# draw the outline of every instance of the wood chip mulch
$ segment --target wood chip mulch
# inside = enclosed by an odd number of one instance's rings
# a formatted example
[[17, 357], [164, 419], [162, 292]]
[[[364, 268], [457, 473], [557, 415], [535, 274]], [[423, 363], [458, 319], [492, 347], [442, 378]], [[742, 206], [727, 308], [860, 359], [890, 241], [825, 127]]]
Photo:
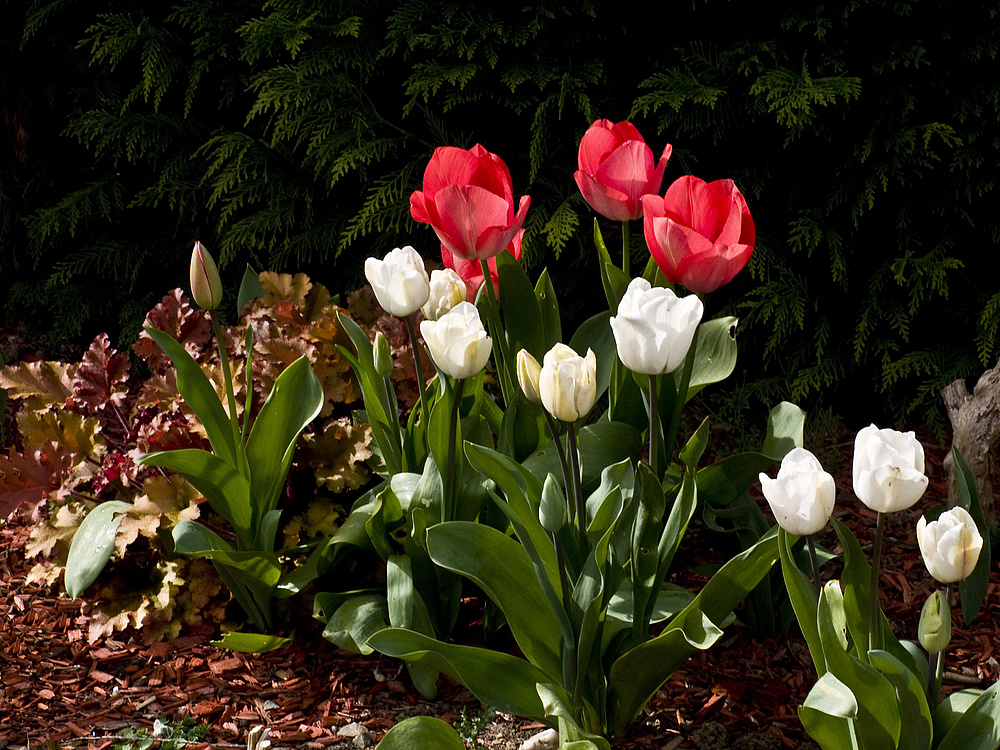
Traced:
[[[187, 745], [193, 749], [246, 747], [250, 728], [267, 726], [274, 747], [347, 749], [359, 746], [337, 732], [346, 724], [362, 725], [377, 739], [403, 716], [428, 713], [455, 723], [464, 710], [474, 717], [481, 707], [464, 688], [442, 679], [439, 701], [425, 701], [412, 687], [401, 664], [385, 657], [344, 654], [322, 638], [319, 623], [300, 623], [293, 646], [265, 655], [246, 655], [216, 649], [209, 644], [216, 632], [191, 632], [176, 640], [145, 645], [131, 633], [90, 644], [81, 604], [40, 585], [24, 584], [29, 565], [22, 554], [30, 528], [16, 519], [0, 529], [0, 750], [35, 748], [112, 748], [123, 728], [152, 730], [155, 721], [173, 722], [186, 715], [211, 726], [210, 742]], [[625, 737], [613, 740], [615, 750], [674, 750], [678, 748], [811, 748], [795, 714], [815, 679], [810, 656], [793, 622], [788, 632], [757, 639], [735, 626], [710, 651], [697, 654], [669, 679]], [[914, 509], [890, 516], [881, 578], [882, 604], [898, 636], [914, 639], [920, 610], [934, 583], [922, 566], [913, 531], [918, 516], [946, 500], [941, 450], [933, 439], [924, 435], [931, 487]], [[957, 613], [946, 665], [945, 692], [968, 686], [986, 687], [1000, 678], [1000, 565], [994, 564], [986, 601], [976, 623], [966, 627]], [[840, 445], [841, 461], [833, 471], [838, 485], [837, 517], [853, 530], [867, 551], [872, 543], [875, 517], [852, 496], [850, 471], [851, 440]], [[721, 538], [693, 525], [684, 541], [674, 580], [697, 589], [706, 580], [693, 571], [698, 564], [722, 560], [734, 550], [713, 548]], [[539, 726], [501, 715], [479, 738], [483, 748], [513, 750]], [[834, 533], [828, 529], [817, 541], [835, 552], [839, 551]], [[834, 562], [824, 568], [825, 577], [839, 574]]]

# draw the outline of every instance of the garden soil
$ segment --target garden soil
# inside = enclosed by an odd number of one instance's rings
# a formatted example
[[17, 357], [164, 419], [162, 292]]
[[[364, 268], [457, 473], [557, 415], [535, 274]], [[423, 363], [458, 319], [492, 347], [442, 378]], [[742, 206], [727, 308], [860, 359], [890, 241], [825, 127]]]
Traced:
[[[0, 529], [0, 750], [72, 748], [113, 748], [123, 731], [143, 729], [153, 734], [157, 721], [173, 726], [185, 716], [211, 728], [206, 740], [187, 748], [246, 748], [251, 728], [266, 726], [273, 748], [330, 748], [338, 750], [370, 746], [404, 716], [434, 715], [466, 731], [470, 747], [511, 750], [543, 727], [514, 717], [495, 715], [477, 734], [475, 725], [485, 710], [465, 688], [442, 678], [437, 700], [427, 701], [414, 690], [401, 663], [378, 655], [360, 656], [340, 651], [321, 638], [321, 625], [304, 615], [290, 647], [260, 656], [218, 650], [208, 643], [218, 635], [209, 628], [192, 631], [173, 641], [144, 645], [138, 634], [126, 632], [89, 644], [85, 606], [41, 585], [27, 585], [24, 546], [31, 528], [15, 518]], [[798, 722], [796, 711], [816, 678], [808, 652], [793, 622], [787, 632], [757, 638], [736, 623], [710, 651], [698, 653], [668, 680], [624, 737], [612, 740], [614, 750], [672, 750], [682, 748], [750, 750], [813, 747]], [[941, 464], [944, 451], [929, 434], [920, 434], [927, 452], [930, 489], [914, 509], [889, 516], [881, 588], [883, 606], [898, 636], [913, 638], [923, 600], [934, 589], [916, 548], [914, 525], [920, 514], [946, 501], [946, 483]], [[954, 638], [947, 657], [944, 692], [971, 686], [985, 687], [1000, 679], [1000, 567], [995, 563], [982, 613], [972, 626], [966, 626], [956, 611]], [[853, 435], [844, 435], [821, 460], [835, 474], [838, 490], [836, 516], [853, 530], [867, 551], [871, 547], [875, 518], [852, 495], [850, 469]], [[683, 542], [671, 580], [697, 590], [705, 581], [700, 566], [720, 563], [733, 554], [732, 541], [693, 524]], [[478, 638], [475, 600], [469, 602], [459, 639]], [[832, 552], [840, 551], [830, 527], [818, 539]], [[823, 568], [825, 578], [839, 574], [834, 561]]]

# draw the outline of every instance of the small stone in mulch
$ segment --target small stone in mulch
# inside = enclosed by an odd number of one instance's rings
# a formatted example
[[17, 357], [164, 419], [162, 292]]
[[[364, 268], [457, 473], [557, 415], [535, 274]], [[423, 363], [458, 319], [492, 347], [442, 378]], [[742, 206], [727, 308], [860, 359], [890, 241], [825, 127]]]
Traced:
[[692, 737], [698, 750], [729, 750], [729, 742], [727, 730], [720, 723], [712, 721], [708, 721], [701, 725], [693, 732]]
[[366, 748], [374, 746], [375, 742], [371, 732], [363, 725], [357, 722], [353, 722], [339, 728], [337, 734], [343, 737], [353, 738], [352, 743], [355, 747]]

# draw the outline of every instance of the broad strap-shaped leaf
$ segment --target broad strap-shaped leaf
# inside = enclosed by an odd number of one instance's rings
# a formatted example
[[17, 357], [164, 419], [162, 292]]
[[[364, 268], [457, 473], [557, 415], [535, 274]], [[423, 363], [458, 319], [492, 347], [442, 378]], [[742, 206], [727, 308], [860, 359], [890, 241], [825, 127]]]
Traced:
[[154, 328], [143, 328], [170, 358], [176, 370], [176, 379], [178, 391], [203, 424], [214, 453], [237, 470], [242, 470], [240, 453], [233, 430], [232, 423], [210, 381], [197, 363], [180, 343], [167, 333]]
[[104, 568], [114, 549], [115, 535], [125, 513], [133, 505], [120, 501], [105, 501], [89, 512], [74, 535], [70, 547], [66, 564], [65, 577], [66, 594], [74, 601], [97, 577]]
[[252, 505], [250, 483], [235, 467], [212, 453], [199, 449], [178, 449], [147, 454], [138, 460], [137, 464], [166, 468], [184, 477], [208, 500], [213, 509], [229, 522], [236, 532], [239, 548], [252, 549], [255, 534], [252, 525]]
[[[466, 687], [483, 703], [501, 712], [541, 721], [545, 721], [545, 712], [536, 690], [536, 684], [550, 682], [546, 674], [526, 660], [503, 653], [481, 648], [441, 642], [416, 632], [397, 628], [388, 628], [371, 635], [368, 644], [387, 656], [404, 659], [428, 658], [439, 670]], [[568, 703], [567, 695], [561, 694], [560, 699]]]
[[[737, 357], [737, 345], [733, 331], [738, 323], [738, 318], [729, 316], [719, 318], [700, 324], [698, 328], [696, 351], [687, 392], [687, 401], [706, 386], [726, 379], [734, 371]], [[674, 372], [675, 379], [679, 379], [683, 367]]]
[[515, 639], [528, 660], [548, 675], [549, 680], [558, 679], [561, 674], [560, 638], [561, 628], [538, 581], [533, 563], [521, 544], [497, 530], [483, 524], [467, 522], [450, 522], [433, 526], [427, 530], [427, 545], [432, 559], [437, 565], [465, 576], [476, 583], [503, 610]]
[[720, 625], [738, 604], [759, 582], [779, 557], [776, 534], [770, 534], [761, 539], [758, 543], [728, 561], [712, 578], [695, 598], [665, 629], [660, 635], [632, 649], [613, 662], [609, 675], [609, 721], [615, 734], [622, 732], [634, 719], [656, 691], [696, 649], [709, 648], [721, 634]]
[[249, 461], [252, 493], [257, 505], [254, 509], [254, 520], [258, 521], [277, 506], [294, 453], [296, 442], [303, 429], [319, 414], [324, 402], [323, 388], [304, 355], [287, 367], [277, 379], [251, 430], [246, 447], [246, 454]]
[[796, 537], [787, 533], [784, 529], [779, 527], [778, 532], [778, 543], [784, 582], [798, 622], [800, 630], [807, 644], [818, 678], [822, 678], [827, 671], [817, 624], [817, 609], [818, 603], [814, 586], [808, 575], [797, 566], [791, 547]]
[[898, 747], [915, 750], [930, 750], [933, 732], [932, 720], [925, 693], [925, 684], [905, 665], [886, 651], [874, 650], [869, 653], [869, 658], [873, 667], [882, 673], [895, 689], [901, 726]]
[[817, 611], [817, 625], [827, 669], [848, 686], [858, 701], [856, 728], [862, 746], [874, 748], [896, 748], [900, 735], [901, 727], [896, 692], [891, 682], [870, 664], [860, 660], [848, 652], [844, 630], [848, 617], [845, 611], [844, 596], [837, 581], [831, 581], [824, 586]]
[[936, 750], [996, 750], [1000, 745], [1000, 680], [980, 695], [965, 711], [950, 730], [936, 746]]
[[628, 274], [620, 268], [612, 260], [602, 235], [597, 218], [595, 216], [593, 237], [598, 252], [601, 265], [600, 269], [602, 283], [610, 310], [616, 312], [619, 304], [631, 280]]
[[617, 348], [609, 320], [612, 314], [610, 309], [593, 316], [582, 323], [572, 337], [568, 345], [581, 355], [585, 356], [588, 349], [593, 349], [596, 359], [597, 368], [596, 377], [596, 399], [600, 398], [608, 388], [611, 380], [613, 362], [617, 356]]
[[268, 591], [273, 590], [281, 576], [281, 570], [275, 553], [234, 550], [226, 541], [204, 526], [194, 521], [184, 520], [174, 527], [173, 535], [176, 552], [193, 557], [203, 557], [230, 568], [238, 572], [240, 577], [250, 584]]
[[367, 655], [375, 650], [367, 644], [370, 636], [386, 627], [389, 622], [388, 604], [385, 593], [381, 591], [362, 590], [345, 592], [321, 592], [316, 595], [313, 604], [313, 617], [325, 623], [323, 637], [346, 651]]
[[[628, 459], [637, 460], [643, 446], [641, 433], [629, 424], [600, 420], [577, 430], [582, 478], [585, 492], [591, 491], [600, 480], [602, 472], [608, 467]], [[550, 441], [524, 461], [523, 466], [542, 482], [549, 473], [561, 479], [562, 472], [555, 446]], [[565, 451], [567, 444], [567, 436], [563, 435], [561, 439]]]
[[534, 289], [522, 265], [509, 253], [503, 252], [496, 257], [500, 294], [499, 301], [508, 343], [507, 349], [513, 358], [521, 348], [527, 349], [539, 362], [547, 351], [544, 347], [544, 330], [538, 303]]
[[439, 718], [428, 716], [412, 716], [392, 727], [378, 744], [375, 750], [415, 750], [420, 747], [437, 750], [466, 750], [466, 745], [453, 727]]
[[209, 642], [217, 648], [224, 648], [244, 653], [265, 653], [282, 648], [292, 642], [292, 638], [253, 633], [233, 632], [224, 634], [220, 640]]
[[972, 573], [960, 583], [960, 590], [963, 618], [966, 624], [971, 624], [975, 621], [986, 595], [988, 587], [991, 564], [992, 546], [989, 542], [990, 534], [985, 521], [974, 475], [958, 448], [953, 445], [951, 451], [956, 471], [957, 486], [961, 505], [969, 512], [980, 534], [986, 542], [982, 546], [977, 563]]
[[848, 686], [843, 683], [831, 672], [826, 672], [818, 680], [810, 691], [804, 704], [798, 708], [799, 718], [810, 737], [817, 742], [822, 750], [862, 750], [857, 736], [856, 721], [858, 709], [858, 702]]
[[546, 715], [551, 722], [557, 723], [559, 739], [559, 747], [568, 750], [611, 750], [610, 744], [606, 738], [588, 731], [581, 727], [567, 706], [561, 701], [554, 685], [550, 684], [539, 684], [536, 688], [545, 708]]
[[534, 291], [540, 315], [540, 321], [542, 329], [542, 355], [562, 340], [562, 333], [561, 320], [557, 297], [547, 268], [543, 269], [535, 286]]

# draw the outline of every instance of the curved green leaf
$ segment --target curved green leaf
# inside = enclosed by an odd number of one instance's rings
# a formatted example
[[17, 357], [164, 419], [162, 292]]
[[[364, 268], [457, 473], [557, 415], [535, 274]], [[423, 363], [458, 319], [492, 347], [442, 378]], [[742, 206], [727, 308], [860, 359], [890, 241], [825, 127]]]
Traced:
[[[416, 632], [397, 628], [387, 628], [372, 635], [368, 641], [369, 645], [391, 657], [405, 659], [425, 658], [442, 672], [466, 687], [482, 702], [501, 712], [543, 721], [545, 717], [544, 709], [536, 690], [536, 684], [551, 681], [542, 671], [527, 661], [507, 654], [486, 649], [441, 642]], [[563, 702], [567, 701], [566, 695], [562, 695]]]
[[817, 624], [817, 600], [815, 587], [809, 576], [797, 566], [791, 547], [794, 540], [798, 538], [779, 527], [778, 540], [783, 578], [801, 632], [807, 644], [818, 677], [822, 678], [826, 672], [825, 662]]
[[245, 451], [250, 467], [252, 495], [258, 505], [254, 510], [255, 521], [276, 508], [285, 481], [298, 437], [302, 431], [321, 411], [324, 401], [323, 389], [307, 358], [303, 356], [287, 367], [278, 377], [251, 430]]
[[384, 593], [369, 591], [356, 591], [339, 593], [321, 592], [316, 595], [313, 605], [313, 617], [325, 623], [323, 637], [343, 649], [352, 653], [369, 654], [375, 650], [367, 644], [370, 636], [386, 627], [389, 621], [387, 599]]
[[513, 357], [522, 348], [527, 349], [539, 362], [547, 351], [544, 347], [544, 328], [534, 289], [522, 265], [509, 253], [499, 253], [496, 258], [500, 295], [499, 302], [508, 339], [508, 349]]
[[[729, 316], [715, 319], [698, 326], [697, 346], [687, 393], [687, 401], [706, 386], [723, 380], [729, 376], [735, 368], [737, 356], [737, 347], [734, 332], [739, 318]], [[678, 379], [683, 368], [679, 368], [674, 374]]]
[[234, 632], [224, 634], [220, 640], [209, 642], [217, 648], [225, 648], [244, 653], [265, 653], [279, 649], [291, 643], [291, 638], [263, 634]]
[[138, 460], [137, 464], [165, 468], [184, 476], [208, 500], [211, 507], [231, 524], [236, 531], [239, 547], [245, 549], [252, 548], [255, 535], [252, 526], [252, 506], [250, 483], [232, 465], [215, 455], [201, 449], [178, 449], [147, 454]]
[[896, 692], [898, 709], [901, 723], [898, 747], [916, 750], [930, 750], [933, 731], [931, 715], [925, 695], [924, 683], [900, 661], [886, 651], [874, 650], [868, 653], [872, 666], [883, 674], [893, 686]]
[[984, 601], [988, 587], [991, 564], [992, 546], [989, 542], [990, 536], [978, 494], [975, 477], [960, 451], [953, 445], [951, 451], [954, 463], [960, 503], [970, 514], [981, 536], [987, 541], [983, 545], [976, 565], [972, 573], [960, 583], [960, 593], [963, 618], [968, 625], [974, 622]]
[[541, 273], [534, 289], [536, 300], [540, 314], [540, 320], [542, 328], [542, 356], [557, 343], [562, 340], [562, 334], [561, 321], [557, 297], [547, 267]]
[[937, 750], [996, 750], [1000, 745], [1000, 681], [981, 693], [972, 705], [968, 707], [937, 747]]
[[517, 541], [486, 525], [469, 522], [450, 522], [433, 526], [427, 530], [427, 544], [431, 557], [436, 564], [470, 578], [502, 609], [516, 641], [529, 661], [549, 675], [549, 680], [561, 677], [560, 627], [552, 612], [548, 601], [537, 580], [535, 569], [527, 553]]
[[378, 744], [375, 750], [414, 750], [421, 748], [440, 750], [466, 750], [466, 746], [460, 736], [449, 724], [435, 717], [425, 716], [416, 716], [408, 718], [392, 727]]
[[609, 309], [592, 317], [582, 323], [572, 337], [569, 346], [582, 356], [586, 355], [588, 348], [593, 350], [595, 355], [597, 368], [596, 377], [596, 398], [600, 398], [610, 385], [613, 363], [617, 355], [617, 348], [609, 320], [612, 314]]
[[65, 573], [65, 585], [67, 594], [74, 601], [97, 577], [104, 568], [114, 549], [114, 538], [125, 512], [133, 507], [130, 503], [119, 501], [107, 501], [98, 505], [87, 514], [73, 537], [67, 559]]
[[858, 710], [858, 703], [850, 688], [842, 682], [831, 672], [827, 672], [819, 678], [810, 691], [805, 702], [798, 710], [799, 718], [810, 737], [816, 741], [822, 750], [859, 750], [855, 721]]
[[154, 328], [145, 327], [144, 331], [149, 334], [172, 361], [176, 370], [176, 379], [178, 391], [197, 416], [204, 426], [213, 450], [216, 455], [237, 470], [241, 467], [232, 423], [210, 381], [200, 367], [182, 345], [167, 333]]

